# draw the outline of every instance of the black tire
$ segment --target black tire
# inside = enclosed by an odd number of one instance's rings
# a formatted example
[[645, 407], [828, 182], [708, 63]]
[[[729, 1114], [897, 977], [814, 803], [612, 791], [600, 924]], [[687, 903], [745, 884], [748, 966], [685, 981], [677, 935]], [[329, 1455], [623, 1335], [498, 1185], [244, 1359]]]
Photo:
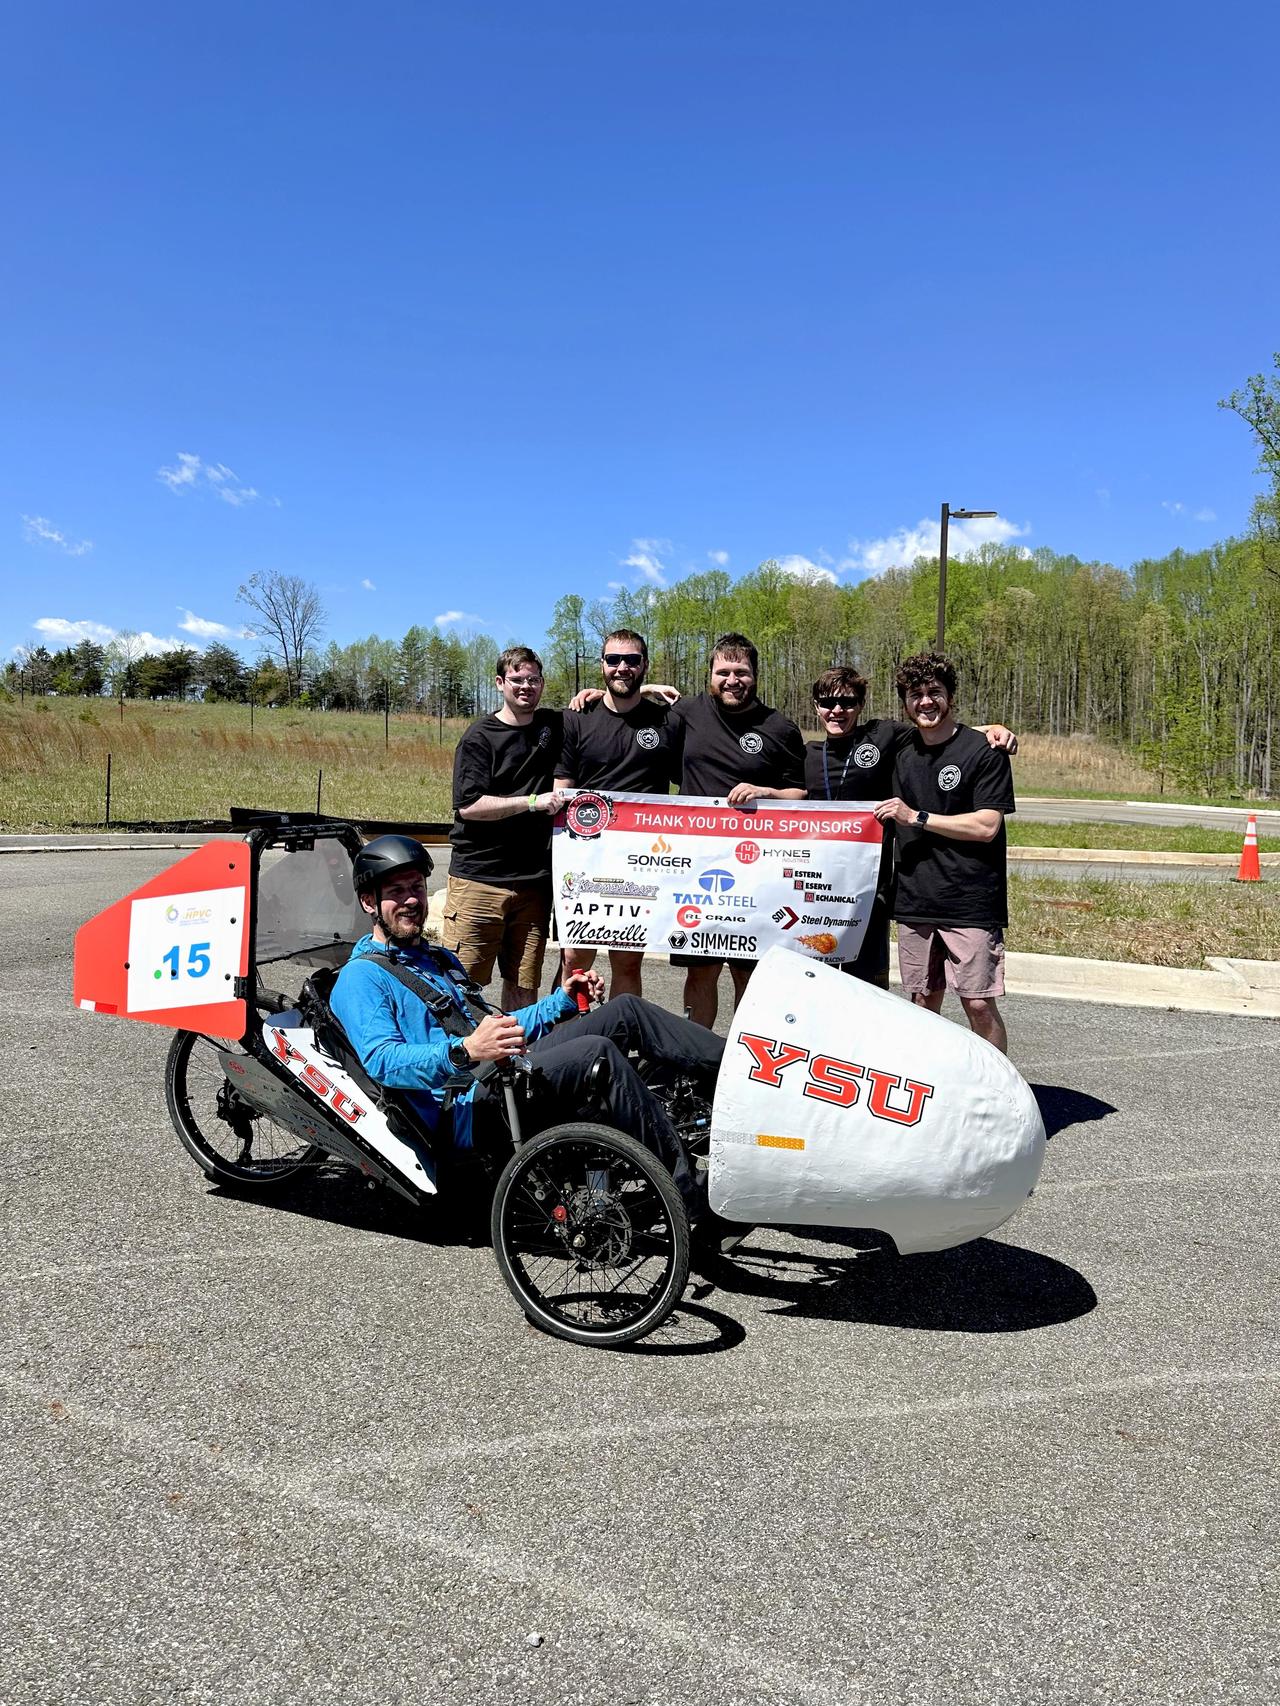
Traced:
[[175, 1035], [166, 1060], [165, 1081], [166, 1100], [173, 1125], [185, 1149], [211, 1180], [244, 1188], [270, 1187], [291, 1178], [323, 1153], [270, 1118], [254, 1112], [237, 1099], [215, 1051], [222, 1046], [200, 1034], [182, 1030]]
[[547, 1333], [583, 1344], [614, 1348], [639, 1340], [657, 1328], [674, 1310], [687, 1284], [690, 1250], [688, 1217], [678, 1189], [662, 1162], [637, 1141], [611, 1127], [583, 1122], [552, 1127], [518, 1148], [498, 1178], [491, 1213], [492, 1243], [502, 1276], [530, 1320]]

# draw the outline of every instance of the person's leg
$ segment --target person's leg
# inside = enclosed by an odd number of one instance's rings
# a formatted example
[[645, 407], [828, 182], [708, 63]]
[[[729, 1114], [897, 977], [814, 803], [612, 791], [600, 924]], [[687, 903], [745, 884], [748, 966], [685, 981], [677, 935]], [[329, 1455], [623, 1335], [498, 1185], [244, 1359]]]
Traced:
[[940, 1012], [946, 989], [941, 942], [934, 927], [929, 925], [898, 924], [898, 961], [903, 993], [914, 1003], [934, 1013]]
[[503, 977], [503, 1009], [509, 1012], [537, 1001], [549, 926], [551, 905], [549, 886], [533, 882], [509, 889], [502, 943], [497, 960]]
[[991, 1043], [1003, 1053], [1008, 1053], [1007, 1031], [995, 1000], [965, 997], [959, 997], [971, 1029], [978, 1035]]
[[725, 961], [718, 959], [691, 961], [687, 966], [684, 989], [684, 1004], [687, 1015], [693, 1021], [709, 1029], [713, 1027], [716, 1018], [718, 999], [718, 981]]
[[964, 927], [942, 931], [950, 963], [952, 986], [962, 1005], [971, 1030], [1007, 1054], [1007, 1032], [996, 1001], [1004, 995], [1004, 953], [1003, 932], [998, 928]]
[[889, 985], [890, 949], [889, 914], [885, 898], [878, 894], [874, 899], [862, 946], [856, 958], [842, 963], [841, 970], [859, 980], [887, 990]]
[[639, 997], [642, 992], [643, 953], [620, 949], [609, 951], [610, 981], [609, 991], [611, 1000], [626, 995]]
[[564, 1028], [536, 1041], [528, 1050], [542, 1079], [539, 1089], [545, 1097], [544, 1110], [554, 1110], [552, 1119], [539, 1121], [542, 1126], [573, 1120], [581, 1107], [588, 1075], [595, 1063], [604, 1062], [603, 1091], [608, 1122], [637, 1139], [664, 1163], [693, 1214], [701, 1213], [701, 1200], [684, 1147], [660, 1102], [653, 1096], [617, 1045], [608, 1036], [581, 1031], [582, 1020], [573, 1023], [575, 1034], [567, 1036]]
[[622, 1052], [633, 1051], [645, 1058], [652, 1066], [691, 1074], [703, 1085], [713, 1088], [726, 1045], [719, 1036], [698, 1023], [677, 1017], [656, 1004], [635, 996], [620, 996], [559, 1028], [556, 1035], [592, 1035], [608, 1037]]
[[450, 874], [448, 878], [442, 930], [443, 946], [457, 955], [469, 977], [482, 987], [489, 982], [502, 939], [504, 890]]
[[734, 992], [734, 1010], [739, 1005], [746, 991], [747, 985], [758, 961], [734, 958], [728, 961]]

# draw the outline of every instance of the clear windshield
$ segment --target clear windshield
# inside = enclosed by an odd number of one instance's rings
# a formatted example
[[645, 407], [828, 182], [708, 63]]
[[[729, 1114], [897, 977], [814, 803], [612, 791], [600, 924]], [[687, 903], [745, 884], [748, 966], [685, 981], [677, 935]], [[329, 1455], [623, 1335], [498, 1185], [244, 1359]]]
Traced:
[[368, 931], [368, 920], [352, 889], [352, 854], [336, 839], [322, 838], [311, 849], [264, 856], [259, 875], [256, 916], [256, 959], [259, 966], [295, 956], [312, 964], [342, 964], [351, 945]]

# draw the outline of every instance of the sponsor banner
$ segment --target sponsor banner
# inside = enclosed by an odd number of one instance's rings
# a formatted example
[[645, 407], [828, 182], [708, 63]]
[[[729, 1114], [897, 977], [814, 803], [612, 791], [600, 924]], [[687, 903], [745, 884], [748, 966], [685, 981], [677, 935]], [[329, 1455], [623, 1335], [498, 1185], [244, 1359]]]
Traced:
[[557, 929], [562, 944], [715, 957], [757, 958], [775, 944], [833, 963], [855, 958], [861, 946], [879, 872], [882, 833], [870, 802], [762, 801], [750, 808], [735, 808], [713, 799], [578, 791], [557, 819], [552, 843]]

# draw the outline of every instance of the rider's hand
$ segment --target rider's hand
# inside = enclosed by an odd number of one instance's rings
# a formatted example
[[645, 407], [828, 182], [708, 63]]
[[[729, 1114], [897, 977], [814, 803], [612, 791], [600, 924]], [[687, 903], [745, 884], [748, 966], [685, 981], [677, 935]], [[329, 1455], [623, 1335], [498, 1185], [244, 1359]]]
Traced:
[[776, 798], [776, 790], [770, 787], [745, 783], [738, 783], [727, 793], [726, 800], [729, 805], [741, 807], [748, 806], [760, 799]]
[[471, 1033], [463, 1039], [464, 1046], [473, 1062], [499, 1061], [523, 1054], [525, 1048], [525, 1033], [515, 1019], [506, 1014], [492, 1013], [485, 1016]]
[[561, 982], [561, 986], [564, 992], [576, 1001], [580, 990], [585, 992], [591, 1001], [596, 1002], [603, 1000], [604, 994], [604, 981], [601, 975], [593, 970], [566, 969]]

